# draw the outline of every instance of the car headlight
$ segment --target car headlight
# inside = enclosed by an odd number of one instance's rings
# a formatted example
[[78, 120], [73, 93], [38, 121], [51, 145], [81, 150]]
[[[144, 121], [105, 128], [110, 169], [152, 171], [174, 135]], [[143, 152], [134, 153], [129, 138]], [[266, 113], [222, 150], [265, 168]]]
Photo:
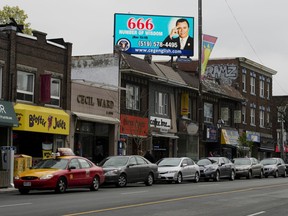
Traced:
[[179, 171], [175, 170], [171, 170], [171, 171], [166, 172], [168, 173], [177, 173]]
[[105, 173], [105, 175], [114, 175], [118, 174], [120, 170], [118, 169], [113, 169], [115, 170], [111, 170]]
[[216, 168], [214, 167], [209, 167], [205, 169], [204, 168], [204, 172], [211, 172], [216, 170]]
[[15, 180], [19, 180], [21, 178], [19, 176], [15, 176], [14, 178]]
[[40, 179], [43, 180], [51, 179], [53, 176], [53, 174], [46, 174], [48, 175], [41, 176]]

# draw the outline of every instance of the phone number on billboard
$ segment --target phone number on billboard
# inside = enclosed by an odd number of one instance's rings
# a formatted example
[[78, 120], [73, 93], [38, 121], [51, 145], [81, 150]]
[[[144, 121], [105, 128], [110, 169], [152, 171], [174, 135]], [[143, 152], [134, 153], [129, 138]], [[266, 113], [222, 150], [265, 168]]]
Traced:
[[138, 41], [138, 46], [141, 47], [154, 47], [169, 48], [177, 48], [177, 43], [175, 42], [168, 42], [164, 43], [160, 42], [144, 41]]

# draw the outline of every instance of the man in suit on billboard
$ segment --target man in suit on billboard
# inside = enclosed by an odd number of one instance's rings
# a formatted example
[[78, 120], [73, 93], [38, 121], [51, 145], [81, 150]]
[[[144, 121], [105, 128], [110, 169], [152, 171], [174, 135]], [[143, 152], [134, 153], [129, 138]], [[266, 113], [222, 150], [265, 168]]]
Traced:
[[187, 20], [188, 19], [181, 18], [176, 21], [176, 26], [172, 29], [170, 33], [165, 39], [162, 43], [162, 48], [168, 48], [184, 50], [193, 50], [193, 39], [190, 35], [189, 37], [189, 24]]

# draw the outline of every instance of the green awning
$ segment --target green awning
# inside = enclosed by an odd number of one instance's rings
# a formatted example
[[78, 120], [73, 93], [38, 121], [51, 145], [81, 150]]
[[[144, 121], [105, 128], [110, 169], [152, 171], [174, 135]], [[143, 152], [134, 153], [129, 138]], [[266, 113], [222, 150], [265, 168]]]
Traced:
[[18, 127], [18, 120], [17, 120], [13, 105], [11, 102], [5, 101], [0, 101], [0, 126], [17, 127]]

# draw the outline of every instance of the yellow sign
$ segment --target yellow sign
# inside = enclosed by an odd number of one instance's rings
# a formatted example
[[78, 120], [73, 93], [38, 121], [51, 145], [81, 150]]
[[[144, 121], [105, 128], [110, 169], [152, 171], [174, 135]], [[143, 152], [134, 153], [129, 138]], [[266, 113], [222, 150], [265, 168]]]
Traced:
[[235, 130], [221, 129], [221, 144], [227, 144], [237, 146], [239, 143], [238, 144], [239, 134], [237, 130]]
[[37, 132], [68, 135], [70, 127], [70, 119], [69, 115], [62, 110], [58, 109], [48, 108], [39, 106], [35, 106], [17, 103], [14, 107], [15, 112], [19, 123], [19, 127], [13, 127], [13, 130], [17, 130]]
[[42, 150], [43, 155], [43, 159], [47, 159], [52, 158], [52, 150]]
[[182, 93], [181, 98], [181, 115], [188, 115], [189, 113], [189, 94], [187, 93]]

